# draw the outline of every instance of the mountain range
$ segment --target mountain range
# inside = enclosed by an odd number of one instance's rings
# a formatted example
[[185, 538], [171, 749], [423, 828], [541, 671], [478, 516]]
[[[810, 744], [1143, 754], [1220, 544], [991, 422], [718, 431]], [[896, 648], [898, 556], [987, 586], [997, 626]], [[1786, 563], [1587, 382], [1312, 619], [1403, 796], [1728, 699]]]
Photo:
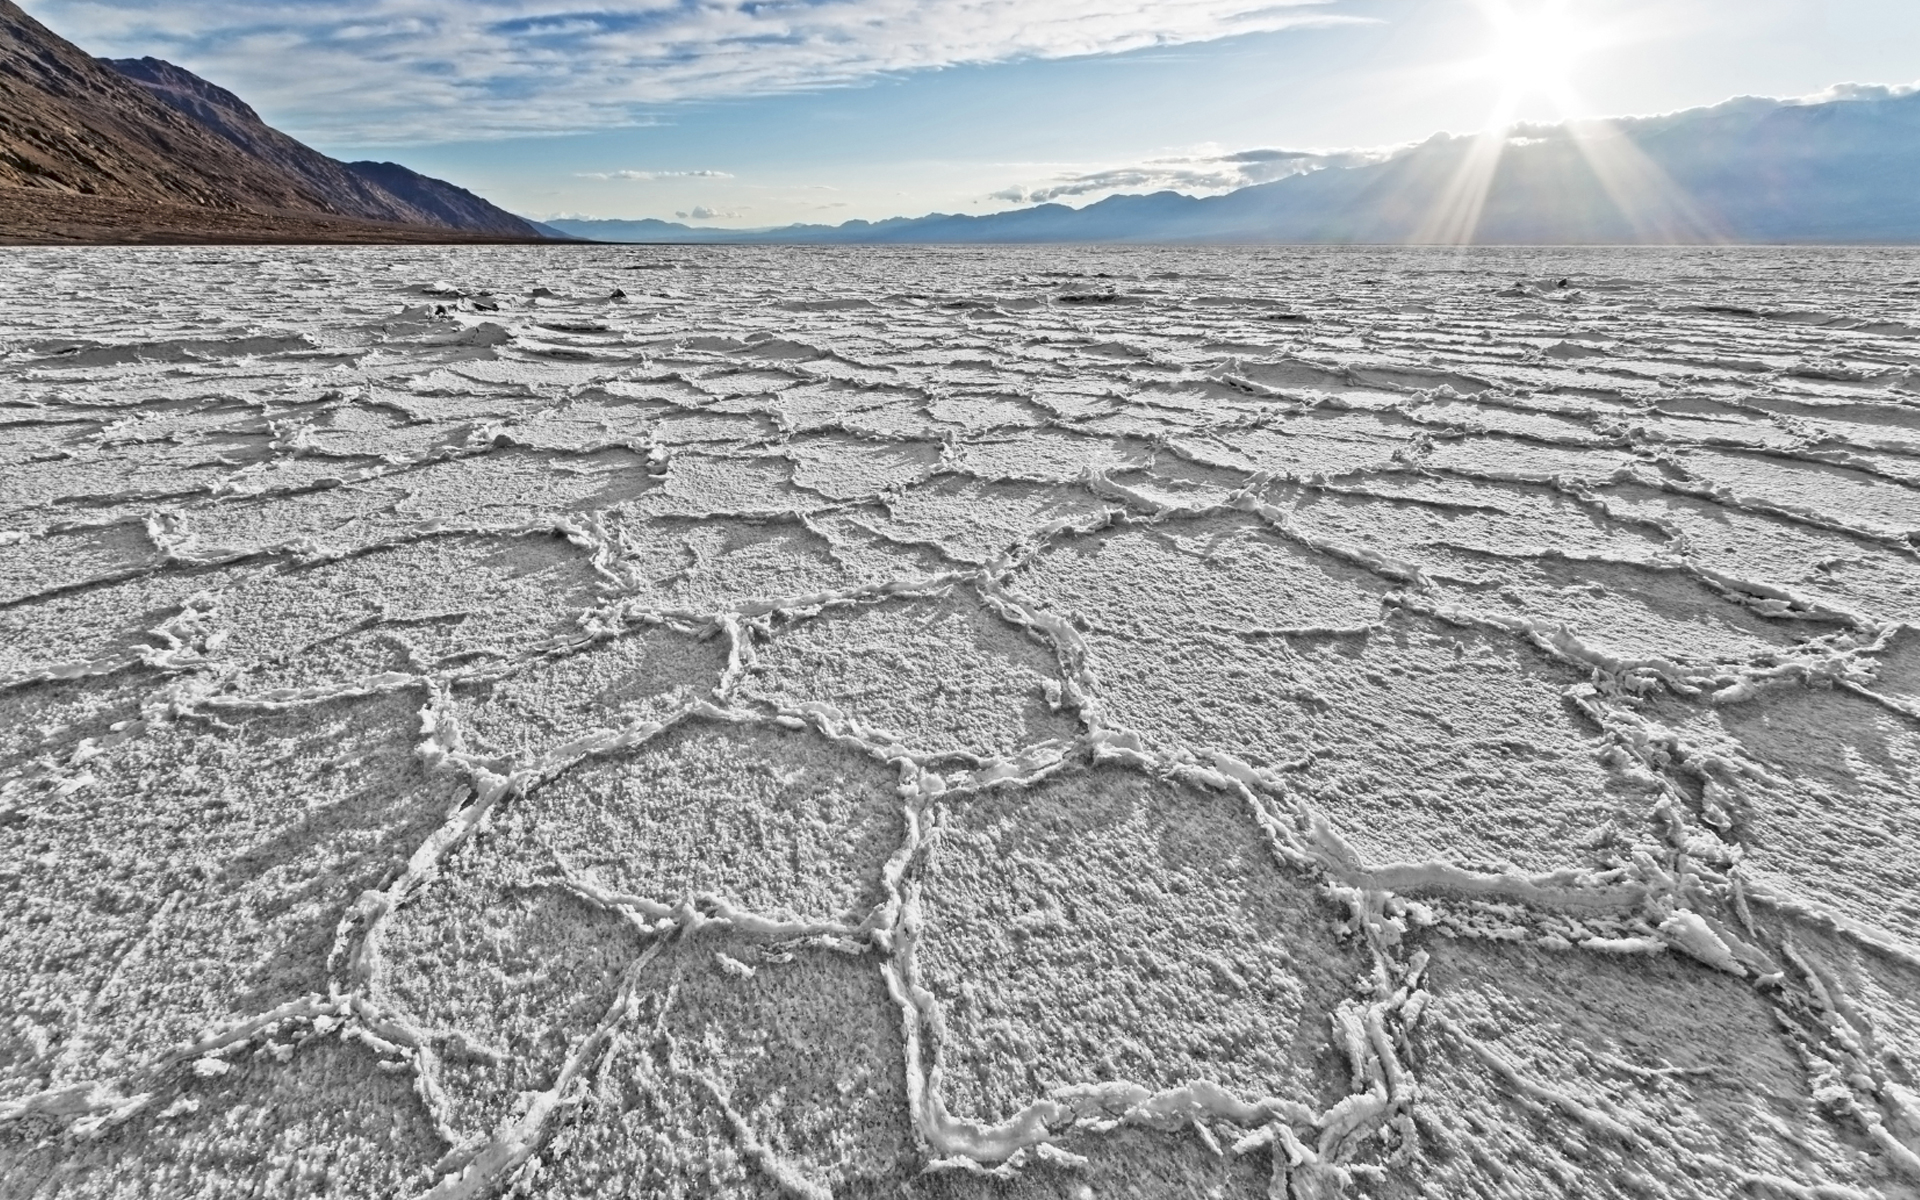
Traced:
[[1166, 242], [1590, 244], [1673, 243], [1920, 243], [1920, 92], [1855, 88], [1816, 102], [1747, 98], [1670, 115], [1613, 121], [1518, 127], [1495, 139], [1441, 135], [1362, 165], [1337, 165], [1203, 199], [1172, 192], [1114, 196], [1079, 209], [1052, 203], [981, 216], [951, 214], [746, 231], [722, 230], [662, 221], [551, 220], [550, 227], [588, 240], [640, 242], [919, 243]]
[[216, 241], [358, 241], [541, 240], [541, 229], [463, 189], [392, 163], [338, 162], [270, 127], [237, 96], [161, 59], [97, 60], [40, 24], [9, 0], [0, 0], [0, 240], [37, 242]]

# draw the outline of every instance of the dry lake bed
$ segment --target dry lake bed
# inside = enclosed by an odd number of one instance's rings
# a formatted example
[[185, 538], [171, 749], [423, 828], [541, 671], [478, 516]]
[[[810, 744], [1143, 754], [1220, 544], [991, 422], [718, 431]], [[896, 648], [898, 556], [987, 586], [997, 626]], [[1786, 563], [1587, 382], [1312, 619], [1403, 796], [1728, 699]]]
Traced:
[[1920, 1180], [1920, 253], [1865, 250], [1534, 251], [556, 248], [6, 250], [0, 275], [0, 1196], [863, 1197], [1914, 1197]]

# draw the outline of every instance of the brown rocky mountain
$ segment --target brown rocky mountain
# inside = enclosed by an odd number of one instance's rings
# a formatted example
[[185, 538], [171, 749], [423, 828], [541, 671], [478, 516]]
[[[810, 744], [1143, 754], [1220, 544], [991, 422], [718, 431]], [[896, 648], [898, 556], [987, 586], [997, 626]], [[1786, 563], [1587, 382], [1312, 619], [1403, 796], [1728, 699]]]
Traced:
[[438, 226], [519, 237], [536, 235], [525, 221], [452, 184], [424, 176], [396, 163], [339, 162], [266, 125], [238, 96], [166, 61], [150, 58], [101, 61], [169, 107], [180, 112], [260, 162], [271, 164], [309, 185], [344, 214], [385, 221]]
[[404, 241], [439, 234], [451, 240], [540, 238], [533, 226], [468, 192], [393, 164], [340, 163], [269, 127], [236, 96], [155, 58], [104, 63], [53, 33], [9, 0], [0, 0], [0, 239], [37, 241], [320, 240], [382, 240], [383, 231]]

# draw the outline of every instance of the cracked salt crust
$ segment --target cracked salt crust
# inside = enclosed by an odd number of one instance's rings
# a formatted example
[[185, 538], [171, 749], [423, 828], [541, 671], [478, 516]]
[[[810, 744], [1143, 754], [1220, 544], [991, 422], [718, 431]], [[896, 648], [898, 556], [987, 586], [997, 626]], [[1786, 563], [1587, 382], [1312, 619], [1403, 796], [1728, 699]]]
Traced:
[[1920, 1196], [1920, 898], [1915, 898], [1920, 550], [1920, 260], [1908, 252], [604, 249], [598, 248], [11, 251], [0, 332], [0, 1194], [505, 1195]]

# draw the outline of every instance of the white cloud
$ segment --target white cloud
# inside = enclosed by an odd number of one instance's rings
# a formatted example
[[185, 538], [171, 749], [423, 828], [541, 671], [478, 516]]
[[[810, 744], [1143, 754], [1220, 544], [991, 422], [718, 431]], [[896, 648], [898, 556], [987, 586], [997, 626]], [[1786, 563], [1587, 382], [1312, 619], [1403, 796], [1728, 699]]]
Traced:
[[704, 206], [697, 206], [689, 210], [676, 212], [675, 216], [682, 220], [718, 220], [737, 219], [744, 215], [740, 212], [715, 210]]
[[35, 15], [98, 53], [158, 55], [205, 74], [311, 140], [372, 145], [581, 130], [636, 123], [647, 107], [692, 99], [749, 96], [851, 84], [890, 73], [1019, 59], [1104, 54], [1353, 20], [1325, 10], [1330, 0], [608, 0], [586, 5], [561, 0], [192, 0], [27, 0]]
[[1210, 150], [1090, 171], [1063, 173], [1037, 184], [1012, 186], [989, 194], [988, 199], [1017, 204], [1083, 200], [1089, 202], [1114, 194], [1155, 192], [1170, 190], [1192, 195], [1218, 194], [1330, 167], [1354, 166], [1384, 160], [1392, 151], [1301, 151], [1260, 148], [1227, 152]]
[[1901, 99], [1920, 93], [1920, 84], [1892, 86], [1868, 84], [1845, 83], [1835, 85], [1821, 92], [1798, 99], [1799, 104], [1815, 104], [1842, 101], [1867, 102]]

